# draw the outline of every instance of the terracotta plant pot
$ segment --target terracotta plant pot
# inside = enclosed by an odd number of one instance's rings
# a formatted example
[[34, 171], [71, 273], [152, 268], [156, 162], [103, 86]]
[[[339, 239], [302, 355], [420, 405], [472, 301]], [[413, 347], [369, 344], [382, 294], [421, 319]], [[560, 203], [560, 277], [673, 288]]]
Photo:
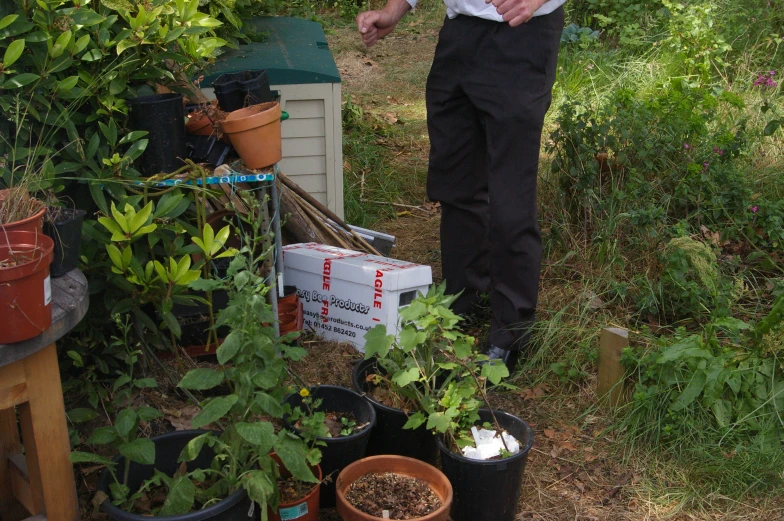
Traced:
[[[0, 313], [4, 325], [0, 329], [0, 344], [19, 342], [39, 335], [51, 325], [51, 280], [49, 274], [49, 267], [52, 261], [54, 244], [52, 240], [41, 232], [17, 231], [0, 232]], [[13, 266], [7, 265], [12, 262]]]
[[389, 472], [420, 479], [426, 482], [441, 501], [442, 505], [439, 509], [426, 516], [415, 518], [419, 521], [447, 521], [453, 499], [453, 493], [451, 484], [444, 474], [433, 466], [416, 459], [393, 455], [382, 455], [364, 458], [344, 468], [339, 475], [336, 482], [336, 496], [338, 513], [344, 521], [376, 521], [382, 518], [369, 515], [362, 512], [348, 502], [346, 495], [352, 483], [364, 475], [372, 473], [384, 473]]
[[282, 113], [280, 104], [276, 102], [267, 102], [231, 112], [221, 124], [222, 132], [228, 136], [232, 144], [247, 168], [256, 169], [267, 167], [276, 163], [282, 159], [281, 128], [280, 120]]
[[280, 333], [285, 334], [296, 331], [302, 330], [304, 325], [304, 308], [302, 303], [297, 294], [295, 286], [284, 286], [284, 296], [278, 298], [278, 318], [280, 326]]
[[[313, 487], [304, 497], [292, 502], [283, 503], [279, 503], [278, 510], [274, 512], [268, 506], [268, 517], [269, 521], [297, 520], [298, 521], [319, 521], [320, 483], [312, 485]], [[285, 468], [276, 454], [272, 452], [271, 457], [275, 460], [279, 467], [281, 476], [284, 477], [290, 476], [289, 471]], [[321, 466], [309, 467], [320, 482], [322, 479]]]
[[[38, 232], [42, 231], [44, 218], [48, 207], [42, 202], [31, 198], [32, 204], [39, 209], [33, 211], [34, 213], [28, 217], [21, 220], [8, 223], [4, 223], [0, 222], [0, 232], [5, 231], [17, 231]], [[7, 197], [12, 196], [12, 189], [0, 190], [0, 208]]]
[[188, 115], [188, 121], [185, 127], [186, 133], [190, 135], [209, 136], [215, 133], [215, 129], [211, 120], [206, 114], [197, 112], [195, 112]]

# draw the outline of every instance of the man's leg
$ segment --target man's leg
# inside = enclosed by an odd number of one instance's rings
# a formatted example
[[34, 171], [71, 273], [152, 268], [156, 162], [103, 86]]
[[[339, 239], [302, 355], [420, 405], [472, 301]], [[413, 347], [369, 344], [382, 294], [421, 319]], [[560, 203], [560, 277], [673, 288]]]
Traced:
[[544, 118], [551, 101], [551, 90], [554, 83], [559, 42], [563, 24], [563, 8], [549, 15], [535, 18], [513, 29], [507, 24], [499, 24], [488, 32], [476, 50], [477, 59], [465, 85], [465, 91], [478, 110], [486, 130], [489, 161], [488, 182], [490, 216], [489, 223], [492, 322], [489, 343], [499, 349], [491, 349], [488, 354], [514, 364], [518, 350], [524, 348], [528, 341], [536, 310], [542, 251], [537, 215], [536, 191], [541, 135]]
[[461, 83], [466, 55], [470, 48], [466, 41], [467, 36], [459, 30], [459, 20], [446, 20], [439, 37], [439, 42], [427, 84], [426, 93], [428, 128], [431, 145], [427, 185], [429, 198], [441, 202], [441, 247], [443, 275], [447, 284], [447, 293], [453, 294], [464, 291], [453, 306], [455, 313], [466, 314], [470, 312], [480, 293], [487, 291], [489, 282], [488, 199], [486, 168], [487, 164], [486, 138], [479, 116], [463, 90]]

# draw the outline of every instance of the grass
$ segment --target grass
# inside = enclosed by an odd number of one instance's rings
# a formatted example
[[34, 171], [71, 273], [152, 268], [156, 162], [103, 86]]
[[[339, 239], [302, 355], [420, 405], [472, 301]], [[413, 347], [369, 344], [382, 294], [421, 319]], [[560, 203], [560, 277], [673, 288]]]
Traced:
[[[764, 473], [782, 467], [782, 453], [758, 453], [757, 458], [725, 457], [714, 444], [710, 417], [693, 416], [694, 440], [675, 451], [651, 445], [645, 429], [662, 425], [662, 417], [609, 411], [595, 407], [597, 338], [602, 326], [627, 327], [637, 353], [653, 347], [661, 335], [671, 335], [678, 324], [696, 328], [700, 323], [639, 315], [634, 309], [640, 298], [659, 303], [669, 298], [656, 282], [661, 272], [657, 242], [638, 238], [633, 248], [612, 233], [591, 241], [582, 231], [563, 210], [561, 188], [551, 170], [552, 157], [543, 153], [540, 164], [540, 211], [545, 247], [535, 353], [512, 381], [522, 389], [549, 389], [528, 415], [538, 424], [537, 437], [546, 469], [537, 461], [529, 483], [536, 490], [523, 501], [537, 512], [552, 512], [545, 519], [582, 519], [580, 510], [601, 519], [782, 519], [780, 486], [771, 488], [765, 480], [783, 477]], [[363, 47], [351, 20], [339, 19], [324, 12], [331, 46], [344, 80], [344, 141], [346, 214], [349, 222], [394, 233], [398, 238], [396, 256], [433, 265], [435, 278], [439, 280], [438, 219], [410, 208], [424, 205], [428, 146], [424, 100], [424, 86], [444, 12], [441, 1], [421, 0], [417, 11], [407, 16], [392, 35], [369, 50]], [[759, 72], [784, 68], [784, 54], [775, 36], [764, 30], [782, 15], [749, 1], [739, 3], [717, 0], [720, 23], [736, 22], [741, 8], [760, 7], [759, 19], [747, 23], [749, 31], [731, 24], [733, 49], [725, 58], [733, 67], [716, 68], [717, 85], [743, 96], [750, 139], [759, 142], [747, 157], [747, 174], [756, 181], [756, 191], [784, 198], [784, 141], [781, 135], [762, 139], [759, 134], [770, 115], [760, 111], [763, 100], [781, 93], [749, 88]], [[620, 48], [612, 41], [562, 47], [552, 108], [546, 119], [543, 141], [546, 145], [562, 104], [573, 99], [594, 107], [623, 87], [643, 95], [655, 93], [665, 84], [681, 77], [682, 59], [659, 42], [662, 33], [649, 35], [650, 43], [636, 48]], [[573, 487], [567, 494], [569, 479], [551, 471], [564, 462], [546, 454], [552, 441], [543, 436], [541, 426], [575, 424], [585, 432], [599, 432], [601, 436], [585, 444], [612, 454], [604, 469], [619, 465], [635, 471], [621, 508], [596, 511], [575, 499]], [[756, 319], [770, 307], [771, 285], [781, 278], [781, 257], [773, 256], [774, 271], [740, 263], [737, 274], [747, 288], [734, 309], [742, 319]], [[618, 206], [602, 224], [612, 230], [625, 211]], [[553, 366], [567, 369], [561, 376], [553, 372]], [[770, 430], [780, 432], [780, 424], [771, 423]], [[644, 422], [632, 428], [628, 421]], [[567, 4], [575, 10], [581, 2]]]

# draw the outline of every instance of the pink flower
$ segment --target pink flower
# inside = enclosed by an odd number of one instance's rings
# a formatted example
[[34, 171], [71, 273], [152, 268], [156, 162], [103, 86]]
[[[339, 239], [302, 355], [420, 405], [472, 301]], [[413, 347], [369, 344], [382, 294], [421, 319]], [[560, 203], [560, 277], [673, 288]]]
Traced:
[[758, 206], [756, 205], [752, 207], [751, 208], [752, 213], [757, 213], [758, 211]]
[[688, 150], [688, 149], [692, 148], [690, 144], [686, 143], [684, 143], [684, 149]]
[[706, 171], [708, 170], [709, 166], [709, 162], [705, 162], [703, 165], [703, 170]]

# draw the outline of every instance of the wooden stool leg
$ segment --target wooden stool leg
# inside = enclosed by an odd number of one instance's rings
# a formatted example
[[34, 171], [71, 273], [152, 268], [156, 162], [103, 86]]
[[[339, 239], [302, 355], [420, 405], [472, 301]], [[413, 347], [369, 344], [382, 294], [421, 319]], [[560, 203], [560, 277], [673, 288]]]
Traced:
[[12, 486], [11, 475], [11, 466], [8, 459], [11, 455], [21, 454], [17, 422], [15, 408], [0, 410], [0, 521], [15, 521], [27, 517], [28, 513], [15, 499]]
[[22, 442], [25, 448], [30, 483], [33, 491], [33, 500], [37, 511], [32, 514], [46, 513], [47, 521], [74, 521], [79, 517], [73, 467], [69, 460], [70, 446], [55, 344], [50, 345], [24, 360], [26, 380], [28, 392], [28, 403], [20, 406], [20, 417], [22, 429]]

